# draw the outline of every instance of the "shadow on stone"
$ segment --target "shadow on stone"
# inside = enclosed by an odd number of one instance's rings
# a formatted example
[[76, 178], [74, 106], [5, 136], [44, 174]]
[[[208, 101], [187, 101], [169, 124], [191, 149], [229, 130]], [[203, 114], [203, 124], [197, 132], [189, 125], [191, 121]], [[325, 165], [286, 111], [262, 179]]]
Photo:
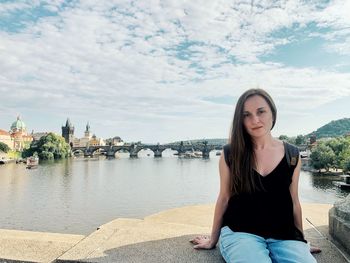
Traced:
[[313, 255], [316, 259], [318, 263], [330, 263], [328, 262], [337, 263], [346, 263], [350, 262], [345, 258], [348, 257], [344, 248], [340, 246], [340, 244], [333, 240], [329, 233], [327, 224], [322, 226], [317, 226], [317, 230], [310, 228], [304, 231], [306, 239], [310, 242], [312, 246], [316, 246], [321, 248], [322, 252], [318, 254]]
[[59, 260], [55, 262], [121, 262], [125, 263], [140, 262], [150, 262], [154, 263], [161, 262], [187, 262], [196, 263], [203, 262], [224, 263], [218, 248], [211, 250], [197, 250], [193, 249], [193, 245], [188, 241], [195, 235], [187, 235], [183, 236], [159, 240], [137, 243], [106, 250], [102, 253], [106, 255], [102, 257], [94, 257], [94, 255], [99, 249], [92, 253], [90, 258], [75, 261]]
[[[211, 250], [195, 250], [189, 241], [194, 235], [185, 235], [183, 236], [152, 241], [142, 242], [109, 249], [105, 247], [98, 248], [88, 256], [90, 257], [84, 259], [71, 261], [65, 260], [58, 260], [55, 262], [121, 262], [125, 263], [144, 262], [190, 262], [197, 263], [201, 262], [224, 263], [218, 248]], [[326, 263], [330, 262], [335, 263], [346, 263], [348, 262], [329, 239], [329, 236], [323, 235], [328, 232], [328, 226], [317, 226], [317, 230], [321, 232], [323, 236], [321, 236], [318, 232], [311, 228], [305, 231], [305, 235], [308, 241], [310, 241], [312, 245], [320, 247], [322, 252], [314, 255], [318, 263]], [[97, 254], [101, 255], [103, 250], [104, 256], [98, 257]]]

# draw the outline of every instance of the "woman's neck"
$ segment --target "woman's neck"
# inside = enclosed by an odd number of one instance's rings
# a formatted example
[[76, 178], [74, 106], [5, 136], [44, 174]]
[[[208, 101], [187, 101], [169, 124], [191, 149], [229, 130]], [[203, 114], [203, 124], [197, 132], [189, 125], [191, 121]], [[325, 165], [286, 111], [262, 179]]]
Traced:
[[274, 145], [275, 141], [271, 134], [268, 134], [262, 137], [257, 138], [253, 138], [254, 149], [257, 150], [262, 150], [267, 147], [272, 146]]

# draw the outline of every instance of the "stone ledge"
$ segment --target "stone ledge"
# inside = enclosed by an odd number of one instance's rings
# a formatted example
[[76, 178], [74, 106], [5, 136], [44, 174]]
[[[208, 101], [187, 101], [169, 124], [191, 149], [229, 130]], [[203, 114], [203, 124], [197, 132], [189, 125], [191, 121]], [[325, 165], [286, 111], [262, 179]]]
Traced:
[[74, 235], [54, 233], [24, 231], [14, 230], [0, 229], [0, 262], [50, 262], [58, 257], [68, 250], [85, 237], [81, 235]]
[[[120, 218], [103, 225], [96, 231], [87, 236], [67, 235], [44, 233], [39, 233], [26, 231], [0, 230], [0, 262], [102, 262], [121, 262], [125, 263], [142, 262], [151, 262], [155, 263], [168, 262], [185, 262], [198, 263], [203, 262], [224, 263], [218, 248], [211, 250], [194, 250], [189, 241], [193, 236], [210, 233], [212, 217], [214, 212], [214, 205], [197, 205], [177, 208], [161, 212], [147, 217], [143, 220], [139, 219], [128, 219]], [[306, 239], [322, 249], [322, 253], [314, 255], [318, 263], [350, 263], [349, 257], [339, 249], [338, 243], [329, 236], [328, 221], [328, 212], [332, 205], [318, 204], [302, 204], [304, 226]]]
[[329, 210], [329, 232], [331, 236], [343, 246], [347, 253], [350, 253], [350, 194], [345, 199], [335, 204], [333, 208]]

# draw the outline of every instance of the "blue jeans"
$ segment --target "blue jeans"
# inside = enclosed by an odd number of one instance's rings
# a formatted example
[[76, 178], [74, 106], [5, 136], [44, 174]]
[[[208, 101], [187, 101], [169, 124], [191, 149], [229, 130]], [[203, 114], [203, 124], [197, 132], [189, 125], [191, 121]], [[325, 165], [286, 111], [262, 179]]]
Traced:
[[262, 237], [253, 234], [242, 232], [234, 232], [228, 227], [226, 226], [221, 229], [219, 244], [221, 253], [226, 262], [231, 263], [316, 263], [315, 259], [311, 254], [309, 250], [309, 246], [305, 243], [301, 241], [289, 240], [279, 240], [270, 238], [266, 239]]

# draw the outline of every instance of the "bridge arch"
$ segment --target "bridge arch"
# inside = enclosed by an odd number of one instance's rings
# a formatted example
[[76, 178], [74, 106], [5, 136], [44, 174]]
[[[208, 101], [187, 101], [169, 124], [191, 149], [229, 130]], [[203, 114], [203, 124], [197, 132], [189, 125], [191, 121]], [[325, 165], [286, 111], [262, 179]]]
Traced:
[[97, 153], [105, 155], [106, 154], [106, 150], [104, 148], [100, 147], [101, 148], [97, 147], [95, 148], [91, 151], [91, 156], [96, 155]]
[[77, 149], [73, 151], [72, 152], [74, 156], [83, 155], [84, 153], [85, 152], [81, 149]]

